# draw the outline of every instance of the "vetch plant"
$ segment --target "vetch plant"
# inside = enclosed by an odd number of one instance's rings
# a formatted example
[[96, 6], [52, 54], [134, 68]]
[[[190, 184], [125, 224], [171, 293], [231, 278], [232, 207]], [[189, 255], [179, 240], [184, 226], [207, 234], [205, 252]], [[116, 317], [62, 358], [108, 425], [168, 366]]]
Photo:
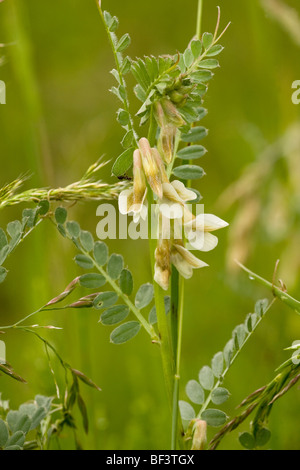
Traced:
[[[0, 209], [25, 202], [35, 203], [35, 207], [24, 209], [21, 220], [12, 221], [0, 233], [0, 283], [7, 278], [6, 260], [29, 235], [42, 223], [50, 222], [62, 237], [74, 245], [74, 261], [82, 271], [55, 297], [14, 324], [1, 326], [0, 334], [14, 330], [26, 333], [39, 340], [44, 346], [56, 393], [51, 398], [37, 395], [32, 402], [20, 405], [18, 410], [10, 410], [8, 401], [0, 401], [0, 449], [47, 449], [53, 438], [58, 438], [66, 425], [73, 430], [76, 447], [80, 448], [73, 409], [76, 404], [82, 416], [83, 429], [88, 432], [87, 408], [79, 388], [80, 381], [99, 391], [99, 387], [83, 373], [72, 367], [63, 359], [55, 346], [40, 334], [40, 330], [57, 330], [55, 326], [41, 324], [43, 312], [53, 312], [76, 309], [89, 309], [99, 312], [99, 323], [110, 328], [110, 343], [122, 345], [142, 332], [160, 352], [170, 414], [170, 449], [216, 449], [223, 438], [256, 411], [250, 432], [241, 434], [240, 442], [247, 449], [260, 448], [269, 442], [268, 417], [274, 402], [287, 393], [299, 379], [299, 345], [293, 344], [293, 356], [278, 369], [276, 378], [243, 401], [241, 414], [232, 419], [220, 408], [232, 395], [223, 383], [231, 367], [278, 297], [299, 314], [299, 302], [286, 293], [285, 285], [275, 286], [242, 266], [248, 274], [269, 289], [275, 298], [271, 301], [264, 299], [256, 302], [253, 313], [247, 314], [243, 322], [236, 326], [224, 348], [214, 355], [210, 363], [201, 367], [198, 375], [185, 384], [181, 382], [181, 366], [185, 283], [201, 268], [208, 267], [207, 263], [198, 258], [198, 252], [209, 252], [217, 247], [218, 239], [215, 232], [227, 226], [227, 222], [202, 210], [195, 214], [202, 196], [191, 184], [205, 176], [205, 170], [196, 163], [208, 152], [201, 143], [209, 131], [201, 124], [207, 113], [204, 107], [204, 98], [214, 71], [220, 66], [217, 57], [224, 49], [219, 43], [228, 26], [220, 31], [220, 8], [214, 33], [201, 32], [203, 0], [198, 0], [197, 31], [182, 54], [132, 59], [124, 54], [131, 42], [129, 34], [117, 37], [118, 18], [101, 9], [101, 2], [95, 1], [113, 52], [116, 68], [111, 71], [116, 84], [110, 90], [120, 103], [116, 119], [124, 130], [121, 154], [113, 161], [112, 174], [120, 180], [108, 185], [95, 177], [108, 162], [96, 162], [80, 180], [63, 188], [45, 188], [19, 191], [26, 177], [19, 178], [0, 189]], [[147, 221], [152, 275], [146, 284], [138, 285], [122, 254], [109, 252], [108, 245], [68, 217], [72, 207], [64, 207], [69, 203], [117, 199], [120, 214], [132, 217], [137, 227]], [[125, 76], [130, 73], [135, 81], [134, 92], [141, 104], [137, 112], [133, 115]], [[1, 372], [20, 382], [26, 381], [5, 361], [0, 367]], [[53, 357], [64, 373], [63, 385], [57, 380]], [[220, 428], [209, 443], [207, 437], [207, 428]], [[79, 288], [85, 292], [77, 295]]]

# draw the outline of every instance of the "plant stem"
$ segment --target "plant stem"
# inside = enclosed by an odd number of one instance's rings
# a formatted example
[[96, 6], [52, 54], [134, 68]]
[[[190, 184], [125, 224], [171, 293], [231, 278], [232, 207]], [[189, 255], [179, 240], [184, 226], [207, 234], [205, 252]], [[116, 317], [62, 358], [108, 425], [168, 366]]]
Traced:
[[154, 290], [156, 310], [158, 327], [160, 339], [160, 346], [161, 352], [162, 362], [166, 385], [168, 397], [170, 402], [170, 406], [172, 409], [173, 393], [173, 387], [174, 365], [173, 354], [172, 349], [168, 322], [167, 317], [165, 312], [164, 297], [164, 292], [162, 288], [154, 281]]
[[105, 21], [101, 6], [101, 1], [95, 0], [99, 13], [105, 29], [107, 33], [111, 47], [114, 57], [117, 70], [119, 77], [120, 85], [124, 88], [125, 96], [123, 100], [124, 107], [125, 111], [127, 111], [130, 118], [129, 121], [129, 128], [133, 133], [134, 138], [136, 147], [138, 148], [138, 141], [137, 143], [138, 138], [137, 134], [134, 128], [133, 120], [129, 110], [129, 102], [126, 88], [126, 84], [123, 75], [119, 58], [121, 54], [117, 52], [115, 43], [114, 42], [112, 34], [109, 30]]
[[[171, 449], [176, 451], [176, 446], [178, 431], [178, 420], [179, 422], [178, 408], [180, 375], [180, 367], [181, 357], [183, 324], [184, 298], [184, 281], [175, 268], [172, 269], [171, 286], [171, 327], [173, 348], [175, 356], [175, 369], [173, 393], [172, 412], [172, 432]], [[203, 0], [198, 0], [197, 24], [196, 31], [196, 36], [199, 40], [201, 36], [202, 13], [203, 9]], [[188, 181], [186, 186], [190, 187], [190, 182]]]
[[274, 296], [277, 297], [295, 311], [299, 314], [300, 314], [300, 302], [292, 297], [280, 288], [271, 283], [255, 273], [251, 271], [243, 265], [241, 263], [237, 262], [238, 265], [247, 273], [248, 273], [250, 278], [255, 280], [259, 282], [261, 284], [271, 290]]
[[[159, 334], [162, 363], [168, 398], [170, 403], [170, 407], [172, 410], [173, 383], [174, 367], [174, 363], [171, 339], [170, 336], [170, 331], [167, 317], [165, 312], [164, 295], [163, 289], [154, 281], [154, 291], [157, 320]], [[148, 186], [148, 224], [149, 242], [152, 276], [154, 279], [155, 259], [155, 252], [157, 244], [157, 241], [151, 237], [152, 233], [151, 229], [152, 219], [152, 211], [151, 209], [154, 202], [152, 190]], [[153, 108], [151, 112], [149, 129], [148, 134], [148, 138], [150, 145], [154, 146], [157, 127], [153, 113]], [[158, 218], [158, 213], [156, 217]]]
[[[170, 408], [172, 408], [173, 385], [174, 365], [173, 355], [168, 320], [165, 311], [164, 296], [164, 292], [160, 286], [154, 281], [154, 291], [157, 320], [159, 335], [159, 339], [162, 363], [168, 398], [170, 403]], [[156, 240], [151, 238], [151, 207], [153, 203], [153, 197], [152, 192], [148, 187], [148, 204], [149, 210], [148, 214], [149, 222], [149, 235], [150, 255], [152, 271], [152, 276], [154, 277], [155, 254], [156, 244]]]
[[179, 387], [180, 377], [181, 352], [182, 346], [183, 316], [184, 310], [184, 279], [181, 277], [179, 277], [179, 290], [178, 297], [179, 301], [178, 308], [177, 339], [176, 356], [176, 367], [174, 379], [173, 400], [172, 423], [172, 436], [171, 449], [176, 451], [176, 446], [178, 431], [178, 423], [179, 419], [178, 412]]
[[203, 6], [203, 0], [198, 0], [198, 5], [197, 18], [197, 22], [196, 35], [197, 39], [200, 39], [201, 35], [202, 16]]
[[[177, 351], [178, 337], [178, 313], [179, 291], [178, 287], [179, 285], [179, 274], [176, 268], [172, 265], [171, 286], [171, 310], [170, 314], [171, 318], [171, 331], [173, 350], [175, 352]], [[177, 362], [177, 353], [175, 359]]]

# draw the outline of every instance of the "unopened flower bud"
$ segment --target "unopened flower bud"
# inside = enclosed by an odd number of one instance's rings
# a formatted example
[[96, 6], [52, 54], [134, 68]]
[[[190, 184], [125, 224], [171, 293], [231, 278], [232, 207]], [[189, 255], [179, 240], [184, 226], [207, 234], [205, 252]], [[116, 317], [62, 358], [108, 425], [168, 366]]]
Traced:
[[163, 99], [161, 102], [162, 106], [165, 116], [165, 118], [168, 124], [172, 124], [177, 127], [181, 127], [186, 124], [186, 123], [179, 112], [174, 104], [168, 99]]
[[160, 170], [162, 183], [169, 183], [169, 179], [166, 172], [165, 166], [162, 159], [159, 151], [155, 148], [153, 148], [152, 151], [152, 153], [156, 161], [157, 165], [159, 169]]
[[145, 204], [144, 204], [147, 192], [147, 188], [145, 176], [143, 168], [140, 150], [134, 150], [133, 159], [133, 173], [134, 177], [133, 188], [122, 191], [119, 196], [119, 209], [122, 215], [123, 214], [133, 213], [134, 221], [137, 222], [141, 216], [144, 219], [147, 213], [147, 208]]
[[162, 187], [161, 174], [152, 151], [149, 141], [145, 138], [141, 138], [139, 142], [140, 152], [141, 152], [142, 162], [146, 177], [151, 188], [156, 195], [161, 199], [163, 195]]
[[174, 125], [169, 124], [161, 128], [161, 130], [158, 142], [158, 148], [166, 163], [170, 164], [173, 158], [174, 153], [175, 141], [176, 137], [177, 129]]
[[170, 240], [159, 240], [158, 245], [155, 251], [155, 269], [154, 280], [159, 284], [162, 289], [167, 290], [169, 286], [169, 281], [171, 273], [170, 254]]
[[143, 169], [141, 155], [139, 150], [138, 149], [134, 151], [133, 160], [133, 165], [134, 185], [133, 200], [134, 204], [143, 204], [146, 188], [146, 182], [145, 175]]
[[93, 301], [89, 300], [78, 300], [78, 301], [73, 303], [67, 306], [70, 308], [89, 308], [93, 306]]
[[169, 96], [170, 96], [172, 103], [180, 105], [186, 100], [187, 95], [174, 90], [174, 91], [171, 92]]
[[159, 127], [163, 127], [168, 124], [167, 123], [166, 119], [165, 114], [160, 101], [156, 101], [154, 104], [154, 115]]
[[60, 302], [66, 298], [77, 286], [79, 282], [79, 277], [77, 277], [69, 284], [61, 294], [49, 301], [46, 305], [46, 307]]
[[207, 439], [207, 425], [206, 421], [202, 420], [196, 420], [196, 422], [194, 426], [194, 434], [192, 446], [191, 450], [204, 450], [206, 445]]

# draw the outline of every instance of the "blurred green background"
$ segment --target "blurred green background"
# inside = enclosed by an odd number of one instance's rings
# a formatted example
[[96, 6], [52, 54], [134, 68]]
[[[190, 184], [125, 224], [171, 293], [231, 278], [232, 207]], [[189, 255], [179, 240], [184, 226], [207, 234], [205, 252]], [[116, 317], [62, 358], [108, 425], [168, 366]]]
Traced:
[[[221, 43], [226, 47], [220, 58], [221, 66], [210, 86], [204, 102], [209, 111], [204, 124], [210, 132], [204, 144], [210, 151], [202, 162], [207, 175], [198, 185], [207, 212], [215, 213], [229, 222], [231, 226], [219, 234], [219, 247], [201, 257], [211, 268], [196, 273], [186, 285], [181, 397], [185, 400], [184, 383], [197, 377], [199, 369], [230, 339], [232, 329], [251, 312], [257, 299], [268, 296], [268, 292], [251, 282], [241, 271], [234, 269], [233, 258], [238, 258], [265, 277], [271, 280], [276, 259], [280, 259], [279, 276], [287, 283], [290, 293], [299, 298], [300, 236], [300, 107], [291, 103], [292, 82], [300, 79], [299, 49], [300, 43], [296, 11], [300, 15], [299, 0], [284, 0], [281, 4], [297, 9], [287, 22], [276, 1], [243, 0], [204, 0], [203, 31], [213, 31], [219, 4], [222, 11], [222, 25], [233, 22]], [[79, 179], [87, 168], [102, 155], [112, 160], [121, 153], [122, 129], [114, 122], [119, 103], [108, 90], [115, 82], [109, 72], [114, 66], [111, 52], [93, 0], [4, 0], [0, 5], [0, 43], [14, 43], [0, 50], [0, 78], [7, 84], [7, 104], [0, 107], [0, 186], [27, 172], [33, 175], [25, 186], [62, 186]], [[85, 388], [83, 394], [88, 406], [90, 431], [87, 437], [80, 427], [79, 436], [84, 449], [164, 449], [169, 447], [170, 423], [159, 354], [143, 332], [127, 345], [115, 346], [109, 343], [109, 329], [98, 324], [98, 312], [86, 310], [40, 315], [40, 322], [63, 327], [63, 331], [51, 331], [47, 335], [68, 363], [89, 375], [102, 389], [101, 393]], [[39, 227], [8, 260], [9, 275], [1, 287], [0, 325], [10, 324], [38, 308], [60, 292], [81, 271], [72, 260], [75, 252], [68, 242], [62, 239], [51, 225], [46, 223]], [[175, 53], [184, 49], [194, 34], [197, 4], [196, 0], [153, 0], [149, 2], [103, 0], [103, 7], [120, 18], [119, 34], [129, 32], [132, 38], [130, 57], [153, 54]], [[233, 393], [224, 410], [233, 417], [237, 405], [246, 396], [272, 379], [276, 367], [289, 357], [283, 349], [300, 337], [300, 318], [279, 302], [270, 312], [228, 375], [225, 385]], [[12, 409], [37, 394], [55, 394], [55, 389], [42, 346], [30, 336], [17, 332], [10, 332], [4, 337], [7, 347], [7, 359], [28, 382], [26, 386], [1, 375], [0, 388], [3, 398], [10, 399]], [[300, 393], [296, 387], [274, 406], [270, 421], [271, 449], [299, 449]], [[122, 253], [139, 283], [151, 281], [147, 242], [109, 241], [110, 251]], [[97, 202], [73, 206], [69, 216], [95, 235]], [[0, 225], [20, 217], [24, 206], [1, 210]], [[237, 431], [224, 440], [221, 448], [240, 449]], [[62, 448], [73, 448], [72, 436], [64, 430]], [[103, 172], [102, 179], [113, 182], [108, 168]], [[132, 95], [132, 109], [137, 111], [139, 104]], [[243, 175], [242, 184], [230, 186]]]

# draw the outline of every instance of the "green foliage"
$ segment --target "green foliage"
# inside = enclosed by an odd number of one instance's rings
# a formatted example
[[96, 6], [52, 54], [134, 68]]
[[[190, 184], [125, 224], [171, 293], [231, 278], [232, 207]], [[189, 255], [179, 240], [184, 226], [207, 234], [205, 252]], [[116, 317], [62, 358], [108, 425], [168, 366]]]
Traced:
[[192, 380], [187, 383], [186, 388], [186, 393], [191, 402], [195, 404], [201, 405], [204, 403], [205, 399], [205, 393], [203, 389], [200, 385], [196, 380]]
[[[152, 338], [156, 340], [157, 336], [151, 324], [142, 315], [141, 310], [151, 304], [153, 300], [153, 285], [149, 283], [140, 286], [136, 294], [134, 303], [129, 299], [133, 291], [133, 277], [131, 272], [124, 264], [123, 256], [114, 253], [109, 256], [108, 246], [102, 241], [94, 241], [92, 234], [87, 231], [81, 230], [77, 222], [67, 221], [64, 213], [63, 221], [55, 215], [55, 223], [59, 232], [71, 240], [80, 252], [74, 259], [77, 265], [86, 270], [95, 270], [99, 272], [89, 272], [79, 276], [78, 281], [81, 286], [88, 289], [98, 289], [108, 284], [114, 291], [97, 292], [86, 296], [61, 308], [94, 308], [98, 310], [103, 310], [99, 320], [103, 325], [110, 326], [123, 322], [128, 316], [131, 311], [138, 321], [129, 321], [118, 326], [110, 335], [111, 343], [120, 344], [128, 341], [136, 336], [142, 326]], [[68, 289], [57, 298], [52, 300], [49, 304], [60, 302], [74, 289]], [[115, 305], [120, 299], [122, 304]]]
[[49, 418], [51, 421], [51, 414], [53, 397], [45, 397], [37, 394], [33, 402], [22, 404], [17, 411], [9, 410], [9, 403], [6, 407], [5, 413], [2, 413], [2, 419], [0, 419], [0, 449], [5, 450], [21, 450], [29, 448], [39, 448], [42, 440], [46, 438], [42, 431], [43, 423]]
[[116, 328], [111, 334], [110, 337], [111, 342], [115, 344], [121, 344], [126, 342], [133, 338], [137, 335], [140, 330], [141, 326], [139, 322], [133, 321], [125, 323], [124, 323]]
[[[239, 435], [239, 440], [242, 446], [247, 449], [256, 449], [264, 446], [270, 441], [271, 433], [267, 427], [269, 416], [273, 408], [275, 402], [287, 394], [289, 390], [297, 384], [300, 378], [300, 363], [299, 342], [297, 341], [287, 350], [292, 350], [293, 352], [290, 358], [277, 368], [275, 377], [271, 382], [250, 394], [238, 407], [243, 409], [242, 413], [235, 417], [214, 436], [210, 443], [210, 449], [216, 449], [222, 440], [227, 434], [236, 429], [254, 412], [254, 416], [251, 422], [251, 432], [245, 432]], [[256, 313], [261, 316], [265, 314], [266, 304], [264, 300], [256, 303]]]
[[195, 165], [183, 165], [177, 167], [173, 170], [173, 174], [178, 178], [186, 180], [193, 180], [202, 178], [205, 174], [204, 170], [200, 167]]
[[153, 285], [149, 283], [148, 283], [141, 286], [138, 291], [135, 298], [135, 304], [137, 308], [142, 309], [149, 305], [153, 299], [154, 294]]
[[207, 151], [203, 146], [199, 145], [194, 145], [192, 146], [186, 147], [177, 152], [177, 157], [183, 160], [192, 160], [200, 158], [205, 155]]
[[[117, 111], [117, 121], [125, 131], [121, 143], [125, 151], [115, 160], [112, 171], [115, 176], [127, 179], [138, 137], [135, 131], [129, 105], [125, 74], [131, 72], [137, 83], [134, 90], [142, 105], [137, 114], [142, 125], [150, 121], [149, 133], [161, 138], [163, 125], [155, 114], [157, 105], [169, 105], [168, 124], [175, 130], [173, 159], [167, 169], [169, 175], [184, 180], [193, 180], [203, 178], [205, 171], [193, 162], [205, 156], [206, 150], [199, 142], [207, 136], [208, 130], [198, 124], [207, 114], [202, 102], [209, 82], [213, 77], [213, 70], [220, 66], [216, 57], [224, 49], [218, 42], [223, 33], [218, 38], [218, 27], [215, 34], [204, 33], [200, 39], [193, 39], [184, 52], [175, 56], [147, 57], [132, 60], [122, 55], [132, 42], [128, 33], [118, 38], [116, 34], [119, 24], [118, 18], [99, 9], [111, 43], [117, 67], [111, 72], [117, 84], [111, 90], [121, 102], [121, 106]], [[79, 252], [74, 259], [78, 267], [89, 272], [79, 276], [59, 295], [34, 314], [46, 310], [57, 310], [69, 308], [92, 308], [99, 311], [101, 324], [114, 327], [109, 340], [115, 344], [123, 344], [136, 336], [142, 328], [150, 335], [152, 341], [164, 347], [160, 329], [152, 327], [157, 324], [157, 313], [164, 317], [154, 304], [154, 289], [151, 283], [144, 284], [134, 291], [133, 276], [120, 254], [110, 254], [105, 242], [96, 241], [90, 232], [81, 229], [77, 222], [67, 220], [67, 210], [63, 207], [57, 207], [52, 220], [62, 236], [71, 240]], [[76, 425], [73, 409], [76, 404], [81, 415], [84, 430], [88, 432], [89, 426], [87, 408], [79, 388], [80, 381], [95, 389], [100, 390], [87, 376], [69, 366], [50, 343], [35, 332], [40, 325], [25, 327], [19, 325], [33, 314], [8, 328], [19, 328], [34, 335], [43, 341], [56, 388], [57, 398], [37, 396], [33, 402], [21, 405], [18, 411], [10, 411], [7, 402], [0, 401], [0, 449], [15, 450], [47, 447], [52, 436], [57, 435], [67, 426], [76, 432]], [[222, 386], [228, 370], [269, 309], [268, 301], [262, 300], [255, 305], [254, 313], [249, 314], [243, 323], [236, 327], [224, 349], [213, 356], [210, 365], [204, 365], [198, 375], [198, 380], [190, 380], [184, 389], [190, 402], [179, 400], [179, 407], [184, 427], [189, 429], [202, 419], [211, 427], [222, 427], [229, 419], [224, 412], [211, 406], [220, 406], [230, 398], [230, 392]], [[277, 400], [296, 384], [300, 377], [298, 363], [299, 350], [294, 347], [292, 357], [279, 368], [277, 376], [272, 382], [249, 396], [240, 406], [245, 410], [225, 426], [213, 439], [210, 448], [215, 448], [226, 433], [236, 428], [256, 409], [250, 432], [241, 433], [239, 440], [245, 449], [255, 449], [265, 446], [270, 438], [270, 431], [265, 427], [273, 404]], [[99, 199], [100, 189], [99, 184], [88, 184], [88, 179], [83, 179], [79, 185], [74, 184], [59, 190], [49, 190], [48, 194], [39, 189], [22, 196], [41, 202], [35, 209], [25, 209], [21, 221], [13, 221], [8, 224], [6, 230], [0, 229], [0, 283], [5, 280], [8, 271], [2, 265], [8, 256], [50, 211], [49, 200]], [[49, 358], [51, 350], [65, 371], [65, 382], [62, 394]], [[66, 299], [78, 285], [85, 289], [98, 290], [62, 307], [55, 306]], [[299, 302], [287, 295], [285, 291], [267, 283], [273, 293], [299, 312]], [[19, 381], [24, 382], [8, 364], [0, 364], [0, 371]], [[6, 204], [4, 195], [20, 184], [16, 183], [0, 192], [0, 208]], [[171, 298], [165, 295], [164, 300], [166, 315], [170, 310]], [[120, 186], [108, 194], [108, 198], [117, 196]], [[11, 192], [10, 204], [17, 200]], [[174, 313], [174, 299], [172, 298], [172, 316]], [[196, 191], [198, 201], [202, 196]], [[196, 406], [200, 406], [200, 411], [196, 413]], [[67, 380], [71, 374], [72, 384]], [[175, 374], [175, 381], [179, 378], [179, 374]]]
[[100, 320], [103, 325], [112, 325], [117, 324], [121, 322], [126, 319], [129, 314], [129, 307], [125, 305], [118, 305], [109, 308], [101, 315]]
[[37, 205], [35, 209], [24, 209], [22, 215], [22, 219], [13, 221], [8, 223], [5, 231], [4, 229], [0, 228], [0, 283], [2, 283], [6, 278], [8, 271], [2, 266], [8, 257], [16, 248], [34, 229], [43, 219], [49, 211], [49, 201], [43, 200]]
[[[248, 314], [244, 323], [234, 328], [231, 339], [227, 343], [223, 351], [220, 351], [214, 355], [211, 362], [211, 366], [206, 365], [202, 367], [199, 373], [198, 380], [190, 380], [187, 384], [185, 390], [187, 396], [192, 403], [196, 405], [202, 405], [196, 418], [206, 421], [208, 426], [217, 427], [224, 425], [228, 418], [224, 412], [218, 409], [208, 408], [211, 403], [218, 406], [226, 402], [230, 397], [230, 392], [222, 386], [225, 377], [231, 366], [239, 354], [241, 350], [260, 323], [271, 306], [266, 298], [255, 303], [254, 314]], [[190, 409], [190, 405], [186, 402], [181, 402], [180, 412], [182, 408], [182, 403], [186, 403], [183, 409]], [[190, 424], [186, 423], [186, 430]], [[197, 415], [195, 411], [194, 415], [192, 419]], [[209, 392], [206, 395], [205, 391]]]
[[[207, 135], [207, 130], [202, 127], [195, 127], [194, 124], [198, 122], [206, 115], [206, 111], [202, 106], [202, 99], [207, 90], [207, 83], [213, 76], [211, 70], [219, 66], [218, 60], [211, 58], [222, 52], [223, 47], [217, 44], [224, 32], [218, 38], [218, 26], [214, 35], [209, 33], [204, 33], [201, 39], [193, 40], [184, 52], [175, 56], [147, 56], [133, 60], [128, 57], [123, 59], [122, 53], [129, 47], [131, 40], [127, 32], [119, 40], [115, 33], [118, 26], [118, 20], [105, 10], [103, 13], [100, 6], [99, 10], [105, 26], [115, 58], [116, 68], [111, 72], [118, 84], [110, 89], [124, 105], [117, 112], [117, 120], [126, 132], [121, 143], [125, 150], [114, 162], [112, 171], [115, 176], [120, 177], [127, 173], [132, 164], [134, 150], [137, 146], [137, 135], [134, 129], [132, 117], [129, 110], [129, 103], [124, 74], [131, 72], [137, 83], [134, 89], [135, 94], [142, 104], [136, 115], [140, 117], [140, 126], [148, 122], [154, 111], [156, 104], [165, 100], [175, 106], [177, 117], [169, 115], [170, 120], [182, 128], [181, 139], [183, 143], [196, 144]], [[182, 174], [180, 170], [174, 170], [174, 175], [179, 178], [188, 179], [200, 179], [204, 174], [203, 170], [192, 166]], [[178, 156], [187, 159], [190, 151], [191, 159], [195, 159], [204, 155], [205, 149], [198, 147], [189, 151], [181, 149]]]
[[123, 293], [129, 296], [132, 294], [133, 288], [133, 277], [131, 272], [127, 269], [122, 269], [120, 276], [120, 287]]
[[112, 172], [116, 177], [120, 177], [126, 173], [130, 168], [132, 166], [133, 158], [134, 147], [130, 147], [132, 148], [127, 149], [116, 159], [112, 168]]
[[117, 159], [114, 164], [112, 170], [114, 175], [118, 177], [122, 175], [131, 167], [132, 163], [133, 150], [137, 147], [137, 136], [134, 129], [132, 116], [130, 115], [129, 108], [129, 103], [127, 89], [124, 75], [130, 71], [131, 67], [131, 60], [128, 56], [124, 59], [122, 54], [129, 46], [131, 42], [130, 34], [126, 33], [119, 40], [116, 33], [119, 23], [117, 17], [113, 16], [107, 11], [102, 12], [101, 7], [99, 7], [100, 15], [104, 23], [114, 55], [116, 66], [111, 72], [117, 82], [116, 86], [113, 86], [110, 90], [122, 103], [123, 107], [118, 110], [117, 115], [117, 120], [124, 129], [125, 133], [121, 143], [125, 150]]

